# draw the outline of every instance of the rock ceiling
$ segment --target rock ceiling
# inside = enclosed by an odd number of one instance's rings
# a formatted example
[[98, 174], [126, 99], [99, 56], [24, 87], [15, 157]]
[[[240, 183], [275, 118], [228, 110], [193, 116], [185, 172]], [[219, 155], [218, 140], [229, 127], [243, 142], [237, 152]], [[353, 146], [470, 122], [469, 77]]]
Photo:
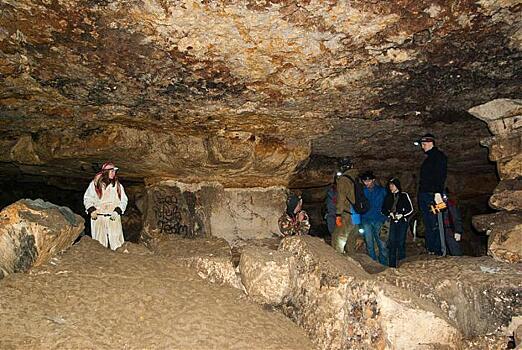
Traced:
[[471, 107], [499, 97], [514, 98], [521, 96], [522, 2], [518, 0], [441, 1], [405, 0], [379, 1], [280, 1], [60, 0], [2, 0], [0, 18], [0, 173], [5, 176], [17, 174], [62, 174], [74, 178], [87, 178], [105, 159], [114, 159], [130, 178], [175, 177], [189, 181], [216, 180], [232, 185], [249, 184], [285, 184], [296, 167], [303, 166], [310, 155], [330, 157], [349, 155], [379, 164], [418, 162], [420, 151], [411, 147], [411, 140], [427, 130], [437, 134], [459, 170], [479, 169], [487, 166], [486, 151], [478, 146], [478, 140], [488, 134], [485, 125], [464, 112]]

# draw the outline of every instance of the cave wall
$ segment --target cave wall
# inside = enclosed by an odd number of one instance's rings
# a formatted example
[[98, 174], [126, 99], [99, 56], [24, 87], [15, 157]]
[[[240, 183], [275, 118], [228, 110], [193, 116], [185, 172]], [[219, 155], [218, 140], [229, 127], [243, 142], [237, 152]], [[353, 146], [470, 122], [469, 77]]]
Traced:
[[236, 240], [243, 239], [259, 239], [271, 237], [279, 232], [277, 221], [284, 211], [286, 199], [286, 190], [282, 187], [248, 188], [226, 188], [218, 183], [208, 183], [188, 184], [175, 181], [163, 181], [146, 186], [144, 200], [141, 205], [143, 214], [143, 223], [142, 240], [147, 241], [170, 235], [179, 235], [190, 238], [212, 236], [222, 238], [231, 243]]
[[[230, 188], [216, 182], [205, 182], [194, 184], [183, 183], [175, 180], [148, 180], [147, 184], [131, 182], [122, 177], [120, 178], [129, 199], [127, 208], [122, 218], [122, 223], [125, 241], [148, 242], [152, 239], [174, 235], [190, 238], [197, 238], [213, 236], [225, 239], [230, 242], [240, 239], [256, 239], [269, 238], [279, 233], [278, 219], [285, 210], [287, 189], [281, 186], [246, 188]], [[43, 177], [2, 178], [0, 182], [0, 209], [24, 198], [35, 199], [40, 198], [58, 205], [68, 207], [86, 220], [85, 234], [90, 235], [89, 218], [83, 205], [83, 194], [90, 180], [75, 182], [65, 178]]]
[[489, 156], [491, 160], [496, 162], [500, 181], [489, 200], [489, 205], [498, 211], [492, 214], [473, 217], [475, 227], [479, 230], [488, 234], [488, 254], [501, 261], [512, 263], [522, 263], [522, 117], [522, 99], [497, 99], [470, 109], [469, 112], [478, 118], [485, 121], [494, 136], [483, 140], [483, 144], [489, 148]]
[[[222, 236], [234, 235], [239, 226], [245, 235], [260, 236], [275, 225], [268, 220], [276, 210], [255, 201], [259, 194], [240, 194], [240, 188], [253, 192], [279, 186], [299, 189], [318, 188], [331, 181], [332, 165], [313, 168], [314, 157], [334, 158], [350, 155], [362, 169], [373, 169], [381, 177], [400, 176], [409, 192], [415, 194], [415, 174], [424, 155], [411, 142], [426, 132], [434, 132], [450, 159], [450, 186], [455, 188], [469, 218], [484, 208], [483, 200], [492, 187], [494, 170], [476, 141], [489, 135], [482, 122], [465, 112], [470, 107], [498, 97], [519, 97], [521, 90], [522, 7], [517, 0], [444, 2], [395, 0], [386, 2], [348, 1], [157, 1], [95, 1], [81, 0], [43, 1], [19, 0], [0, 3], [0, 118], [0, 176], [12, 179], [21, 176], [66, 177], [52, 185], [61, 189], [82, 188], [105, 161], [112, 160], [118, 165], [123, 179], [136, 184], [148, 179], [198, 184], [216, 182], [223, 186], [220, 209], [210, 214], [211, 203], [197, 204], [199, 189], [193, 198], [182, 191], [167, 195], [184, 209], [159, 220], [166, 230], [189, 235], [202, 235], [201, 224]], [[150, 218], [143, 203], [154, 202], [146, 191], [137, 189], [136, 204], [126, 215], [131, 237], [141, 237], [141, 217]], [[519, 171], [517, 156], [497, 163], [501, 174]], [[236, 208], [233, 203], [248, 203], [249, 199], [262, 214], [258, 222], [250, 207]], [[305, 204], [315, 219], [312, 203], [318, 203], [321, 189]], [[278, 195], [268, 196], [266, 202], [279, 202]], [[195, 211], [199, 204], [207, 210]], [[201, 194], [201, 200], [214, 196]], [[149, 231], [158, 230], [151, 223]]]
[[182, 134], [154, 128], [146, 129], [118, 124], [93, 128], [88, 126], [77, 135], [79, 131], [65, 126], [47, 129], [15, 137], [7, 134], [0, 141], [0, 167], [6, 175], [27, 174], [50, 174], [74, 178], [89, 178], [100, 169], [101, 164], [108, 160], [113, 160], [127, 180], [138, 181], [152, 177], [156, 178], [181, 179], [185, 182], [218, 181], [229, 187], [250, 187], [280, 185], [287, 183], [289, 177], [297, 166], [306, 160], [310, 153], [310, 144], [305, 141], [296, 141], [245, 132], [224, 132], [210, 135], [198, 134]]

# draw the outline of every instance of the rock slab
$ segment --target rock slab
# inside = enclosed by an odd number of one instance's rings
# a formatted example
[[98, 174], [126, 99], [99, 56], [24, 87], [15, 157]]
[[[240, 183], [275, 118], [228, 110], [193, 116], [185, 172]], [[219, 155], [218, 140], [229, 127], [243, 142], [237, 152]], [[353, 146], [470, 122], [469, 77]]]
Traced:
[[291, 253], [272, 250], [260, 247], [249, 247], [243, 251], [239, 264], [242, 282], [249, 296], [258, 302], [264, 304], [279, 305], [290, 294], [295, 276], [293, 275], [295, 271], [295, 259]]
[[292, 289], [283, 306], [284, 313], [307, 331], [308, 335], [319, 349], [457, 349], [461, 343], [461, 333], [433, 303], [419, 298], [410, 292], [377, 280], [365, 271], [351, 258], [337, 254], [320, 239], [308, 236], [284, 238], [279, 249], [292, 254], [296, 261], [296, 271]]
[[189, 184], [169, 180], [153, 184], [146, 188], [147, 195], [144, 205], [144, 229], [142, 233], [142, 238], [145, 242], [152, 238], [175, 235], [190, 238], [211, 236], [225, 239], [230, 244], [239, 239], [263, 239], [270, 238], [279, 231], [277, 220], [285, 208], [286, 195], [283, 187], [276, 186], [263, 188], [226, 188], [216, 182]]
[[522, 265], [499, 262], [490, 257], [458, 257], [430, 258], [421, 260], [406, 262], [398, 269], [389, 269], [377, 275], [379, 280], [392, 284], [412, 292], [422, 299], [428, 300], [437, 305], [468, 339], [494, 333], [503, 326], [507, 326], [513, 317], [522, 314]]

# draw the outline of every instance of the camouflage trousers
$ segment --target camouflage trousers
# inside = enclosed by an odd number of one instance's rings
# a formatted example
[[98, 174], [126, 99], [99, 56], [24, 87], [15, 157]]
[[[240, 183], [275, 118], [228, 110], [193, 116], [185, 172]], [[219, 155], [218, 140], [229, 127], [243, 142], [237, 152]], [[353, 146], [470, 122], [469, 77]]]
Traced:
[[336, 226], [334, 231], [332, 235], [332, 247], [338, 252], [342, 254], [345, 252], [352, 255], [355, 251], [355, 246], [356, 240], [358, 233], [358, 229], [357, 225], [352, 224], [351, 216], [348, 214], [342, 214], [342, 226], [340, 227]]

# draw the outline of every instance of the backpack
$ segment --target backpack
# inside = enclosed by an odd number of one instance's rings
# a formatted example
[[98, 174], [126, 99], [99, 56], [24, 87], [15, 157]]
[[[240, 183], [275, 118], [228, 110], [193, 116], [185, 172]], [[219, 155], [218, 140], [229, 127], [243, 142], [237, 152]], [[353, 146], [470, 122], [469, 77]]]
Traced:
[[349, 201], [353, 208], [356, 213], [360, 214], [364, 214], [369, 211], [370, 207], [370, 203], [368, 199], [364, 193], [364, 186], [359, 178], [355, 179], [347, 175], [342, 175], [349, 179], [354, 184], [355, 204]]

